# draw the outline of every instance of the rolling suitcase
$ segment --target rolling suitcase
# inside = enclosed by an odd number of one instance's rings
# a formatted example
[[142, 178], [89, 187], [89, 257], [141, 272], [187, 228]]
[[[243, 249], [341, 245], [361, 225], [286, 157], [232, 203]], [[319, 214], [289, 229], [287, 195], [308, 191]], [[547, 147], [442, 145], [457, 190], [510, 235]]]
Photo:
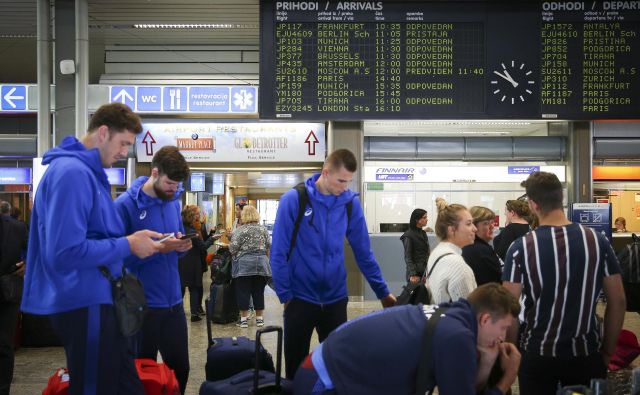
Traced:
[[42, 395], [67, 395], [69, 391], [69, 376], [67, 368], [59, 368], [49, 379], [47, 385], [43, 391], [42, 390]]
[[205, 366], [206, 380], [213, 381], [225, 379], [245, 370], [250, 369], [255, 366], [257, 360], [259, 368], [265, 371], [275, 372], [272, 356], [260, 345], [258, 354], [256, 351], [256, 343], [245, 336], [235, 337], [212, 338], [210, 309], [208, 301], [205, 303], [206, 311], [207, 331], [208, 341], [207, 358]]
[[266, 395], [293, 394], [293, 383], [286, 379], [281, 378], [282, 358], [282, 340], [283, 332], [281, 327], [273, 326], [269, 326], [256, 330], [255, 352], [256, 360], [262, 349], [261, 340], [261, 335], [271, 332], [277, 332], [277, 353], [276, 372], [260, 370], [257, 363], [253, 369], [246, 370], [239, 373], [224, 380], [216, 381], [206, 381], [201, 385], [199, 395], [220, 395], [261, 394]]
[[217, 284], [212, 282], [210, 289], [210, 298], [207, 304], [210, 304], [211, 320], [213, 323], [224, 324], [234, 322], [238, 319], [239, 313], [236, 300], [235, 291], [233, 283]]

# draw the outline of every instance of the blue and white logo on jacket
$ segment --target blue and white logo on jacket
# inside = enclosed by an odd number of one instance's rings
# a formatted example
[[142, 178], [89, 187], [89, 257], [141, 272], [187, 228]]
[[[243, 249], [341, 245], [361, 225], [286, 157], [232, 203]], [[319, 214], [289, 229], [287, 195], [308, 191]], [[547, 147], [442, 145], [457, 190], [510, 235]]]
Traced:
[[145, 219], [147, 215], [147, 211], [146, 210], [142, 210], [139, 217], [140, 220], [144, 220]]
[[307, 217], [311, 215], [313, 211], [312, 208], [309, 208], [305, 211], [304, 216]]

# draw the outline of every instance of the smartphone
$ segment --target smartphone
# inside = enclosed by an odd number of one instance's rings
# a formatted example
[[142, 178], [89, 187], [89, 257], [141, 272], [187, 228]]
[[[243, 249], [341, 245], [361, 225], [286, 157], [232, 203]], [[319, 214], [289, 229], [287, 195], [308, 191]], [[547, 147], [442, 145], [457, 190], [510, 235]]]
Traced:
[[171, 233], [164, 235], [161, 239], [157, 240], [157, 241], [161, 243], [167, 240], [175, 237], [174, 233]]
[[190, 234], [186, 234], [181, 237], [180, 236], [180, 240], [192, 239], [198, 236], [198, 233], [188, 233]]

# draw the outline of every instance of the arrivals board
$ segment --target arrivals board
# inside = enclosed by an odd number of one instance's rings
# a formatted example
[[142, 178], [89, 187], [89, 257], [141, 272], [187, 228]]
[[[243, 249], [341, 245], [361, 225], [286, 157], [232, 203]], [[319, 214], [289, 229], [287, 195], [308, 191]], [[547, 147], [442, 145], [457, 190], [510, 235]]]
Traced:
[[640, 1], [517, 2], [327, 1], [261, 1], [260, 118], [313, 120], [412, 119], [443, 119], [452, 118], [475, 119], [640, 119]]

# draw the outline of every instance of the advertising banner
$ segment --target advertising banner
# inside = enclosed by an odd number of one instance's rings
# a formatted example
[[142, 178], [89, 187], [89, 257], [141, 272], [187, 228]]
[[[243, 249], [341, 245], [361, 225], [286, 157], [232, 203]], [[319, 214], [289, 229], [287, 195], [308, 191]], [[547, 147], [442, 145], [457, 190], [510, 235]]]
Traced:
[[154, 153], [162, 147], [168, 145], [176, 145], [188, 162], [324, 162], [326, 149], [325, 136], [325, 125], [321, 123], [144, 123], [142, 132], [136, 139], [136, 154], [139, 162], [151, 162]]

